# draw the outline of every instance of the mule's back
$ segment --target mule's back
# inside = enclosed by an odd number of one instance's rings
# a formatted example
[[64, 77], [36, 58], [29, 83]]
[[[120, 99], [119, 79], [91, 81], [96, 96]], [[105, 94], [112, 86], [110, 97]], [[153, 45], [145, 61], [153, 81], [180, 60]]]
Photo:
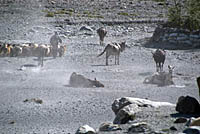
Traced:
[[164, 50], [158, 49], [153, 53], [154, 62], [155, 61], [157, 63], [164, 63], [165, 61], [165, 56], [166, 58], [165, 51]]

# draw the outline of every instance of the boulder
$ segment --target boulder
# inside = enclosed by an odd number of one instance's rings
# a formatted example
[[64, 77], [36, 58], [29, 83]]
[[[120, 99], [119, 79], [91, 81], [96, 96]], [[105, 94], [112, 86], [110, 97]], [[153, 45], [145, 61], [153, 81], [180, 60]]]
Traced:
[[86, 125], [79, 127], [79, 128], [76, 132], [75, 134], [96, 134], [96, 131], [94, 129], [87, 125]]
[[126, 106], [130, 104], [135, 104], [140, 107], [157, 107], [155, 108], [162, 106], [175, 106], [175, 105], [168, 102], [160, 102], [152, 101], [145, 99], [138, 98], [128, 97], [123, 97], [118, 99], [117, 99], [113, 102], [112, 107], [112, 109], [115, 114], [117, 114], [119, 110]]
[[86, 26], [82, 26], [80, 29], [80, 31], [87, 31], [92, 32], [93, 31], [90, 27]]
[[185, 96], [180, 96], [178, 99], [178, 101], [176, 105], [176, 111], [180, 112], [178, 113], [187, 114], [199, 114], [200, 112], [200, 105], [198, 101], [194, 98], [189, 96], [183, 97]]
[[194, 126], [190, 127], [184, 130], [183, 133], [188, 134], [200, 134], [200, 127], [198, 126]]
[[70, 77], [69, 84], [69, 86], [74, 87], [81, 87], [85, 88], [100, 87], [104, 87], [104, 85], [100, 82], [96, 80], [96, 78], [93, 80], [87, 78], [82, 75], [78, 74], [74, 72], [73, 72]]
[[113, 122], [115, 124], [125, 124], [129, 122], [130, 121], [134, 120], [137, 112], [141, 110], [139, 109], [138, 105], [134, 104], [130, 104], [130, 105], [123, 107], [125, 108], [120, 109], [115, 118]]
[[100, 125], [99, 131], [113, 131], [122, 130], [119, 125], [111, 123], [104, 123]]

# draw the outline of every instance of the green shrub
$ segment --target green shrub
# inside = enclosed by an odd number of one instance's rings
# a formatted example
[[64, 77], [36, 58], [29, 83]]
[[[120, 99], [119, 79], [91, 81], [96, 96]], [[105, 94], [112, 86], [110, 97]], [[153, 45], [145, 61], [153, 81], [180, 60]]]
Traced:
[[54, 17], [55, 14], [52, 12], [48, 12], [46, 15], [46, 17]]
[[129, 14], [125, 12], [122, 12], [118, 13], [118, 15], [129, 16]]
[[172, 27], [175, 27], [189, 29], [190, 31], [200, 29], [200, 1], [198, 0], [188, 0], [184, 2], [180, 0], [174, 0], [174, 6], [170, 7], [168, 11], [168, 21], [169, 19], [168, 25]]

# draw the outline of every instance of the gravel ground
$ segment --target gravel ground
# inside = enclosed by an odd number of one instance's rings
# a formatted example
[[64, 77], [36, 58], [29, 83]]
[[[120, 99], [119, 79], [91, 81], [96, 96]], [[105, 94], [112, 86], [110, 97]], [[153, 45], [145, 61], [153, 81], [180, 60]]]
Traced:
[[[118, 98], [127, 96], [131, 97], [146, 98], [150, 100], [171, 102], [175, 104], [179, 96], [184, 95], [189, 95], [199, 99], [196, 77], [200, 75], [199, 66], [200, 62], [199, 58], [200, 54], [199, 50], [167, 50], [167, 57], [164, 69], [167, 72], [167, 65], [175, 65], [174, 78], [175, 85], [171, 86], [159, 87], [155, 85], [147, 85], [143, 84], [144, 79], [155, 72], [155, 64], [152, 58], [151, 52], [154, 48], [142, 48], [141, 44], [151, 37], [157, 24], [155, 23], [126, 23], [118, 25], [108, 25], [100, 23], [99, 21], [121, 21], [145, 19], [157, 19], [160, 14], [166, 15], [166, 10], [161, 3], [149, 1], [118, 1], [110, 0], [111, 5], [102, 0], [85, 1], [82, 4], [79, 0], [73, 1], [62, 0], [63, 3], [52, 4], [47, 4], [46, 1], [27, 1], [19, 2], [15, 3], [2, 3], [0, 6], [0, 40], [3, 42], [22, 42], [49, 43], [49, 39], [54, 31], [58, 31], [63, 40], [63, 44], [67, 44], [67, 51], [64, 57], [53, 59], [51, 57], [45, 58], [44, 67], [29, 67], [22, 71], [18, 70], [22, 65], [29, 64], [37, 64], [36, 57], [20, 58], [22, 57], [1, 57], [0, 60], [0, 108], [0, 132], [3, 134], [48, 134], [75, 133], [78, 127], [82, 125], [87, 124], [96, 129], [104, 122], [112, 122], [115, 116], [111, 109], [111, 105], [114, 100]], [[173, 124], [174, 118], [169, 114], [176, 114], [175, 107], [166, 107], [168, 108], [150, 109], [145, 109], [138, 115], [137, 121], [147, 121], [153, 129], [159, 131], [174, 126], [178, 129], [178, 131], [168, 133], [175, 133], [180, 132], [185, 128], [184, 124], [178, 125]], [[95, 30], [101, 26], [106, 27], [108, 34], [105, 39], [106, 44], [113, 41], [120, 42], [125, 40], [129, 47], [120, 55], [120, 65], [114, 65], [114, 60], [110, 60], [110, 65], [105, 67], [105, 54], [97, 59], [97, 55], [102, 52], [105, 46], [99, 46], [99, 39]], [[91, 79], [96, 78], [104, 84], [105, 88], [77, 88], [67, 87], [69, 79], [72, 72], [77, 72]], [[72, 15], [66, 14], [57, 15], [54, 17], [45, 17], [47, 11], [56, 11], [63, 8], [70, 9], [76, 9]], [[96, 9], [96, 14], [103, 16], [105, 18], [85, 17], [76, 14], [84, 14], [85, 9], [91, 12]], [[121, 11], [128, 13], [134, 12], [138, 16], [133, 18], [129, 16], [116, 14]], [[24, 101], [31, 98], [41, 99], [44, 103], [38, 104], [32, 101]], [[92, 30], [92, 32], [78, 30], [85, 25], [89, 26]], [[78, 23], [71, 25], [66, 25], [69, 21]], [[87, 24], [85, 21], [94, 21]], [[117, 133], [124, 133], [124, 131], [120, 131]], [[127, 126], [121, 126], [126, 128]]]

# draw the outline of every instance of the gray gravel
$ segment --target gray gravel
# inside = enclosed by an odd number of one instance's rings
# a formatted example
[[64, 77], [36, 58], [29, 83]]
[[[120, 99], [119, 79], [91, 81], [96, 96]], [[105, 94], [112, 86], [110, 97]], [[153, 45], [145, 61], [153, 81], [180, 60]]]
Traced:
[[[175, 65], [174, 76], [175, 85], [171, 86], [161, 87], [154, 85], [146, 85], [142, 83], [144, 79], [155, 72], [155, 65], [151, 53], [154, 49], [141, 47], [141, 44], [151, 37], [157, 24], [153, 23], [149, 24], [144, 23], [140, 24], [135, 23], [118, 25], [104, 25], [109, 32], [104, 41], [107, 43], [114, 41], [118, 42], [126, 40], [128, 47], [120, 56], [120, 65], [114, 65], [114, 59], [110, 60], [111, 65], [105, 67], [105, 55], [98, 58], [96, 56], [103, 51], [105, 46], [98, 46], [99, 40], [95, 30], [104, 24], [92, 23], [87, 25], [94, 31], [90, 33], [78, 30], [86, 23], [72, 25], [68, 25], [54, 22], [62, 20], [55, 17], [51, 18], [47, 18], [42, 10], [49, 9], [55, 10], [55, 8], [46, 6], [45, 2], [38, 1], [38, 3], [2, 4], [0, 7], [0, 40], [4, 42], [24, 42], [49, 43], [49, 38], [55, 30], [59, 32], [63, 40], [63, 44], [67, 44], [67, 51], [64, 57], [53, 59], [50, 57], [45, 58], [44, 67], [29, 67], [22, 71], [18, 70], [22, 65], [29, 64], [37, 64], [36, 57], [20, 58], [22, 57], [0, 57], [0, 132], [3, 134], [48, 134], [74, 133], [80, 126], [86, 124], [96, 129], [104, 122], [112, 122], [115, 116], [111, 109], [111, 105], [114, 100], [118, 98], [127, 96], [132, 97], [145, 98], [156, 101], [167, 101], [175, 104], [179, 96], [184, 95], [189, 95], [199, 99], [196, 77], [200, 75], [199, 66], [200, 62], [199, 58], [200, 54], [199, 50], [167, 50], [167, 58], [165, 63], [164, 70], [167, 71], [167, 65]], [[173, 126], [173, 118], [169, 116], [176, 113], [174, 108], [160, 108], [156, 114], [154, 110], [150, 109], [145, 109], [138, 117], [137, 121], [144, 121], [144, 119], [156, 130], [161, 130]], [[77, 72], [91, 79], [96, 78], [104, 84], [105, 88], [77, 88], [67, 87], [70, 76], [72, 72]], [[23, 100], [35, 98], [41, 99], [44, 103], [40, 104], [32, 102], [23, 102]], [[176, 126], [180, 132], [184, 129], [184, 124]], [[23, 9], [21, 5], [25, 5]]]

